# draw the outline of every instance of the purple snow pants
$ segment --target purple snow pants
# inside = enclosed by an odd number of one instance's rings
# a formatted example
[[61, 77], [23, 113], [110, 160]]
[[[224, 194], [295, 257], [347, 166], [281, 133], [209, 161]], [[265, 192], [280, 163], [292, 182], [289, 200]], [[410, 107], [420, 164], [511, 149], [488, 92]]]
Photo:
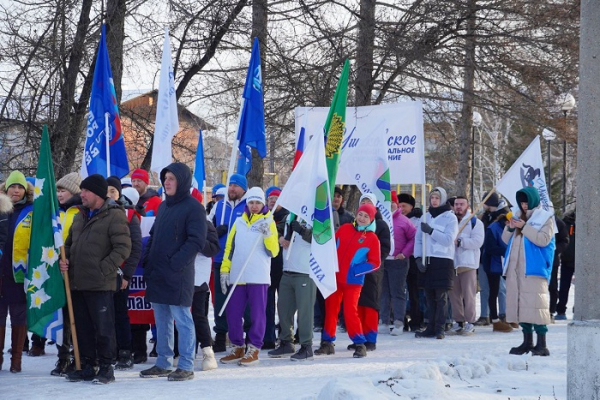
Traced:
[[244, 346], [243, 327], [243, 318], [246, 307], [248, 304], [250, 309], [251, 325], [248, 334], [248, 342], [259, 349], [262, 348], [266, 325], [266, 303], [269, 284], [246, 284], [237, 286], [226, 308], [226, 314], [229, 331], [229, 338], [232, 344], [239, 346]]

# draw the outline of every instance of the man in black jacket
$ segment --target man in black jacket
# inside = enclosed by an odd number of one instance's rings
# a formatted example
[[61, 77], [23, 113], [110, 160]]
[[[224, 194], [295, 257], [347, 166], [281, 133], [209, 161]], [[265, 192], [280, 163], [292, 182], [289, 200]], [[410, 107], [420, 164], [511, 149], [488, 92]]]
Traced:
[[550, 313], [553, 320], [554, 320], [554, 315], [557, 310], [558, 294], [559, 296], [558, 285], [558, 271], [561, 259], [561, 255], [567, 248], [569, 244], [569, 232], [565, 223], [559, 218], [555, 216], [554, 218], [557, 228], [557, 232], [555, 235], [555, 242], [556, 246], [552, 268], [551, 278], [549, 283], [550, 303]]
[[575, 270], [575, 237], [576, 211], [574, 210], [562, 219], [566, 226], [569, 238], [569, 243], [567, 248], [561, 253], [561, 274], [559, 294], [559, 299], [556, 308], [557, 314], [555, 318], [557, 320], [567, 320], [566, 312], [572, 278]]
[[[150, 236], [144, 255], [144, 278], [147, 285], [146, 300], [152, 303], [157, 329], [157, 348], [158, 356], [155, 366], [140, 372], [140, 376], [150, 378], [167, 376], [170, 381], [193, 380], [193, 373], [196, 342], [194, 324], [190, 310], [194, 293], [194, 263], [196, 255], [204, 249], [207, 232], [205, 208], [190, 193], [192, 175], [189, 167], [182, 163], [172, 163], [161, 171], [160, 178], [166, 193], [166, 199], [159, 207], [155, 222], [150, 232]], [[174, 352], [174, 329], [173, 320], [175, 320], [179, 334], [178, 338], [179, 360], [177, 371], [172, 371]]]

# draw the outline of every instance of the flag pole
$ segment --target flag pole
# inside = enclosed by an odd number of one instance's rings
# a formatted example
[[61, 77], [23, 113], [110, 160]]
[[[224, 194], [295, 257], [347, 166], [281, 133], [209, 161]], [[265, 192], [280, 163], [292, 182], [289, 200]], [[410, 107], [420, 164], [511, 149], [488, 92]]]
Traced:
[[[423, 183], [421, 189], [421, 204], [423, 208], [423, 215], [425, 215], [425, 220], [427, 223], [426, 214], [426, 183]], [[422, 234], [422, 251], [423, 265], [426, 265], [425, 254], [426, 256], [426, 246], [427, 236], [424, 234]]]
[[105, 114], [105, 134], [106, 150], [107, 174], [107, 178], [111, 175], [110, 166], [110, 136], [109, 115], [110, 115], [107, 111]]
[[[250, 257], [248, 257], [245, 261], [234, 283], [231, 288], [227, 297], [225, 300], [221, 309], [219, 312], [218, 316], [221, 317], [226, 308], [227, 305], [231, 298], [233, 293], [239, 282], [244, 271], [249, 263]], [[263, 240], [263, 236], [261, 234], [255, 241], [249, 253], [249, 254], [253, 254], [261, 240]]]
[[[81, 370], [81, 364], [78, 344], [75, 321], [72, 302], [71, 294], [69, 277], [67, 272], [62, 272], [62, 276], [63, 276], [66, 294], [68, 312], [69, 316], [71, 333], [75, 360], [76, 370]], [[63, 246], [60, 246], [60, 250], [61, 260], [66, 263], [67, 260], [63, 244]]]
[[240, 111], [238, 119], [238, 129], [236, 133], [236, 138], [233, 145], [230, 160], [227, 177], [226, 184], [226, 194], [223, 200], [224, 204], [223, 209], [221, 215], [220, 225], [224, 224], [225, 213], [226, 211], [226, 206], [229, 201], [228, 187], [229, 187], [231, 177], [233, 173], [235, 162], [237, 158], [237, 154], [239, 143], [239, 127], [241, 122], [242, 114], [243, 109], [245, 104], [245, 99], [246, 98], [242, 97]]

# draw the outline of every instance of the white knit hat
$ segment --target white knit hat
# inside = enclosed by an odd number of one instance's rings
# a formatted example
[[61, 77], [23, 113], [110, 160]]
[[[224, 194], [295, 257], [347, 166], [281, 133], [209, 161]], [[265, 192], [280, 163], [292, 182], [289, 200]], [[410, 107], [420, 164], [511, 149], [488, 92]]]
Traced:
[[374, 193], [365, 193], [363, 194], [362, 194], [359, 200], [359, 204], [361, 203], [363, 199], [368, 199], [371, 201], [372, 205], [377, 206], [377, 199]]
[[266, 204], [264, 191], [259, 187], [251, 187], [246, 193], [245, 198], [247, 203], [251, 201], [260, 201], [263, 205]]

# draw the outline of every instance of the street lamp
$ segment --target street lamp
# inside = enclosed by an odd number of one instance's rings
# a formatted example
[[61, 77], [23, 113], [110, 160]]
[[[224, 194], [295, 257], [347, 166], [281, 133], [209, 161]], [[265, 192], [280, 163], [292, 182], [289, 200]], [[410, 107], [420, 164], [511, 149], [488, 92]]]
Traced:
[[[572, 109], [576, 106], [576, 102], [574, 97], [569, 93], [559, 98], [557, 103], [560, 105], [562, 111], [565, 119], [565, 132], [566, 134], [567, 120], [567, 116]], [[563, 141], [563, 170], [562, 193], [562, 212], [564, 217], [566, 210], [566, 150], [567, 144], [566, 137]]]
[[547, 142], [547, 184], [549, 196], [551, 195], [551, 153], [550, 142], [556, 139], [556, 135], [555, 132], [545, 127], [542, 132], [543, 137]]
[[481, 114], [474, 110], [472, 118], [473, 120], [472, 134], [471, 161], [472, 159], [471, 168], [471, 176], [470, 193], [471, 209], [475, 210], [474, 209], [474, 177], [475, 157], [475, 129], [480, 126], [481, 126], [482, 122], [482, 118]]

